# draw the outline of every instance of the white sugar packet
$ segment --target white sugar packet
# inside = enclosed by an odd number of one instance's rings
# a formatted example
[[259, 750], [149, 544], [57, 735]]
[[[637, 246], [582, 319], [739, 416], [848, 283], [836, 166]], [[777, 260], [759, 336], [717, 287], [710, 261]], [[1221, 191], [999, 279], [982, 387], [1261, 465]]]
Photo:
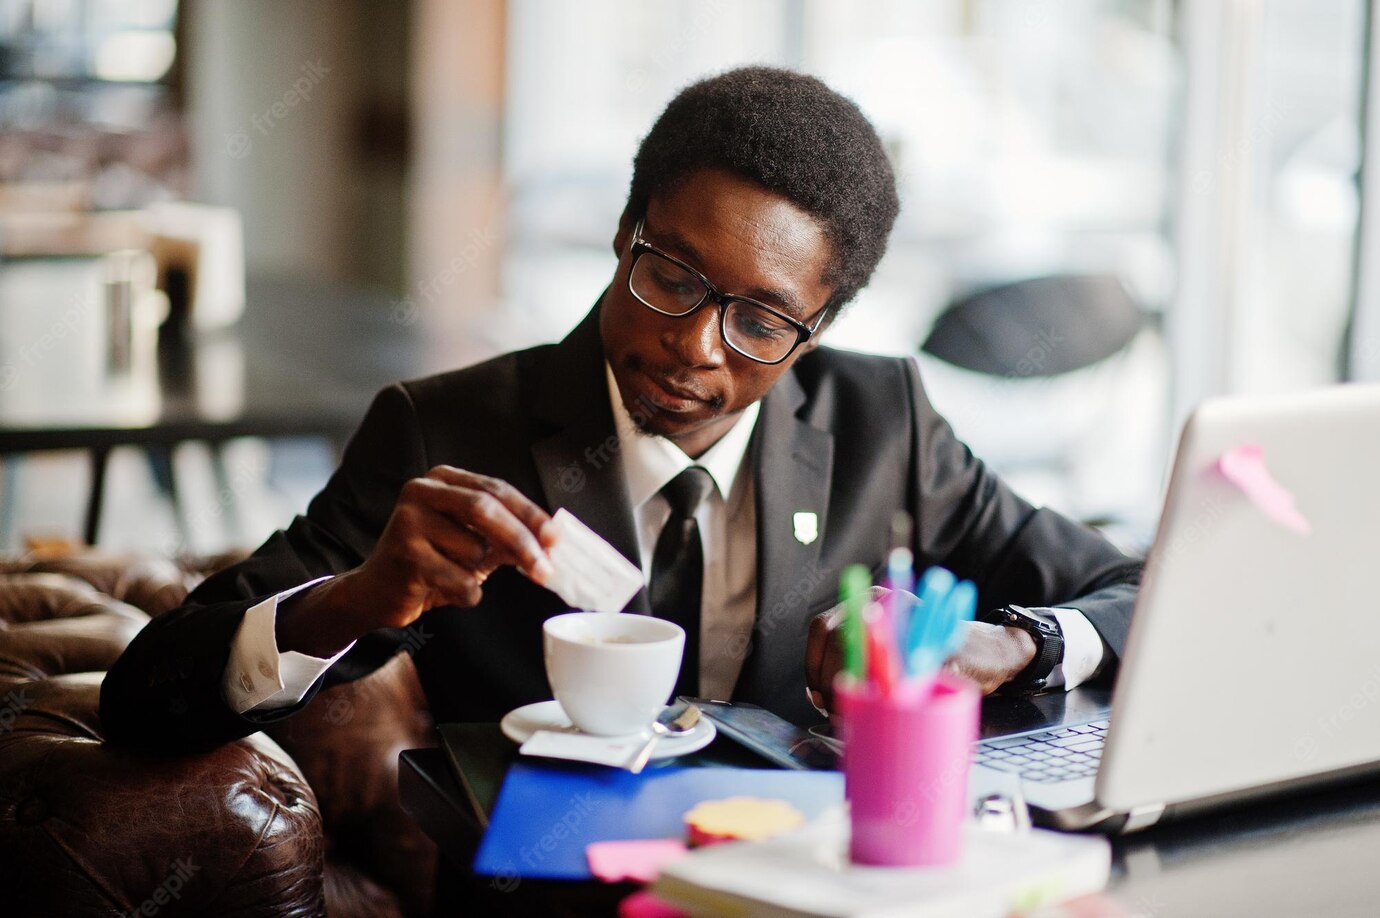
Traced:
[[546, 552], [556, 574], [546, 585], [574, 609], [611, 612], [621, 611], [643, 585], [642, 571], [600, 536], [565, 509], [559, 509], [552, 519], [557, 535], [555, 544]]
[[616, 767], [625, 767], [647, 742], [646, 734], [621, 737], [605, 737], [576, 733], [540, 730], [534, 733], [520, 748], [521, 754], [594, 763]]

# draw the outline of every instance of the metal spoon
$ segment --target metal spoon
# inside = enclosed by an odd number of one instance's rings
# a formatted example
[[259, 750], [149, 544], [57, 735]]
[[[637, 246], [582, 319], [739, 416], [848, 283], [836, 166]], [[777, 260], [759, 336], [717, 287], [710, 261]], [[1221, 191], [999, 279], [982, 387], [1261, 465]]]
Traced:
[[649, 761], [655, 745], [662, 737], [682, 735], [691, 732], [697, 725], [701, 716], [701, 711], [695, 704], [684, 704], [683, 708], [677, 705], [668, 706], [651, 724], [651, 735], [643, 746], [625, 767], [632, 773], [640, 773]]

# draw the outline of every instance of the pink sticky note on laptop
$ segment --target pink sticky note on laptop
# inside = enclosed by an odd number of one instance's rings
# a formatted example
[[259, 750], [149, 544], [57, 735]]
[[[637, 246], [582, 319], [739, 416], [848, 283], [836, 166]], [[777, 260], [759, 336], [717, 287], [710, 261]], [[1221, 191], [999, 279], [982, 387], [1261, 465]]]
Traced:
[[1257, 444], [1244, 444], [1228, 450], [1221, 455], [1216, 464], [1217, 471], [1242, 491], [1249, 500], [1267, 517], [1283, 527], [1302, 535], [1311, 533], [1311, 524], [1297, 508], [1294, 495], [1274, 479], [1265, 464], [1263, 449]]
[[625, 840], [594, 842], [587, 846], [586, 852], [591, 872], [595, 877], [605, 882], [629, 881], [647, 883], [656, 879], [663, 866], [688, 854], [686, 845], [678, 839], [650, 839], [646, 840]]

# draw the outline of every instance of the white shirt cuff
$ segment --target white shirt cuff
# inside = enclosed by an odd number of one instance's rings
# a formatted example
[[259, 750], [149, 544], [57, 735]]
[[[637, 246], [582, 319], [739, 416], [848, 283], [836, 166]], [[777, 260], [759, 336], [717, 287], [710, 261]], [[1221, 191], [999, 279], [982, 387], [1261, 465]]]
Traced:
[[282, 592], [252, 607], [246, 612], [233, 641], [222, 684], [222, 694], [228, 705], [238, 714], [284, 708], [297, 704], [321, 675], [353, 646], [353, 642], [332, 657], [324, 659], [293, 651], [280, 652], [276, 642], [276, 615], [278, 603], [301, 591], [331, 578], [327, 575]]
[[1030, 610], [1053, 618], [1060, 629], [1064, 643], [1064, 658], [1054, 667], [1047, 681], [1047, 688], [1070, 690], [1085, 682], [1095, 674], [1101, 665], [1105, 654], [1105, 645], [1100, 635], [1085, 615], [1078, 610], [1067, 608], [1040, 608]]

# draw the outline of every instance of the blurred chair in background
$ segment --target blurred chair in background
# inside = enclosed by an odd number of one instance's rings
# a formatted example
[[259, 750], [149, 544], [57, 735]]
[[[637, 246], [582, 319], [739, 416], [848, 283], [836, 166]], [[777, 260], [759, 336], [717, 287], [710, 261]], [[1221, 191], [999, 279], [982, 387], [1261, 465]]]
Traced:
[[1086, 368], [1117, 354], [1129, 345], [1145, 323], [1146, 318], [1118, 278], [1106, 275], [1059, 275], [1014, 282], [986, 290], [956, 301], [940, 316], [924, 344], [922, 350], [960, 368], [1007, 379], [1052, 376]]
[[1023, 280], [983, 290], [957, 300], [940, 315], [922, 348], [922, 362], [934, 401], [968, 444], [1036, 504], [1048, 504], [1096, 526], [1110, 528], [1130, 550], [1141, 547], [1149, 521], [1126, 517], [1147, 488], [1153, 489], [1157, 470], [1145, 465], [1153, 451], [1141, 448], [1142, 439], [1157, 432], [1162, 420], [1163, 364], [1151, 353], [1161, 346], [1156, 328], [1118, 277], [1106, 275], [1058, 275]]

